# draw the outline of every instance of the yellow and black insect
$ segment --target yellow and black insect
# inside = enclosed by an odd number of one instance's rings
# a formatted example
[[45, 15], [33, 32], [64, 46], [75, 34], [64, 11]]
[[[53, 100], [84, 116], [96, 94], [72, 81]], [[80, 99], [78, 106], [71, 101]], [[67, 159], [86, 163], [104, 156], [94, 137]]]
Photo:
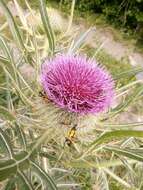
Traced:
[[65, 143], [69, 146], [71, 146], [73, 143], [76, 136], [76, 132], [77, 128], [76, 129], [77, 125], [75, 125], [75, 126], [71, 128], [67, 135], [67, 137], [65, 137]]

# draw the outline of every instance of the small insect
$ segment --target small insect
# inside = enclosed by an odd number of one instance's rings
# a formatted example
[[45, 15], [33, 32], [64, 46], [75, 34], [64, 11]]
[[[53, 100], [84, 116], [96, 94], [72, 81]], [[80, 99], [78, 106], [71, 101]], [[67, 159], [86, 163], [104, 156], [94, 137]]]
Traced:
[[45, 97], [46, 95], [45, 91], [39, 91], [39, 96], [41, 97]]
[[48, 102], [49, 100], [44, 90], [43, 92], [41, 91], [40, 90], [39, 95], [42, 99], [43, 98], [44, 101]]
[[77, 128], [76, 129], [77, 125], [75, 125], [75, 126], [71, 128], [67, 135], [67, 137], [65, 137], [65, 142], [68, 146], [72, 146], [70, 145], [74, 143], [73, 142], [76, 136], [76, 132]]

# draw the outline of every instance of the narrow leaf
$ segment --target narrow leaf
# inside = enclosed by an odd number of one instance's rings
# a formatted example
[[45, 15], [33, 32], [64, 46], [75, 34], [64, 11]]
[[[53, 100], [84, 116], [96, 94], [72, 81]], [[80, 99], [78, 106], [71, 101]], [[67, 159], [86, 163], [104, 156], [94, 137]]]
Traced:
[[74, 42], [70, 48], [69, 47], [68, 53], [70, 54], [75, 53], [82, 44], [83, 44], [87, 37], [90, 33], [92, 31], [96, 29], [93, 28], [88, 29], [86, 32], [85, 32], [81, 34], [78, 38], [74, 40]]
[[128, 137], [136, 137], [143, 138], [143, 131], [135, 130], [117, 130], [113, 131], [107, 132], [103, 134], [89, 145], [90, 146], [96, 146], [104, 143], [108, 141], [111, 141], [116, 138], [118, 139]]
[[115, 153], [119, 155], [124, 156], [128, 158], [130, 158], [134, 160], [143, 162], [143, 156], [141, 154], [137, 154], [137, 153], [130, 151], [132, 150], [123, 149], [116, 147], [105, 147], [104, 149]]
[[47, 12], [46, 7], [46, 5], [45, 0], [39, 0], [39, 3], [40, 7], [39, 5], [41, 17], [45, 31], [48, 38], [49, 43], [49, 47], [52, 54], [54, 54], [55, 48], [55, 41], [53, 31], [51, 27]]
[[98, 187], [100, 190], [109, 190], [109, 186], [107, 176], [105, 172], [103, 171], [105, 170], [101, 170], [101, 169], [97, 171], [97, 175], [98, 177], [97, 181]]
[[93, 151], [96, 147], [97, 146], [105, 143], [106, 142], [110, 141], [111, 142], [112, 140], [119, 139], [127, 137], [134, 137], [143, 138], [143, 131], [135, 130], [118, 130], [114, 131], [106, 132], [104, 133], [91, 143], [88, 146], [87, 152], [86, 150], [80, 157], [80, 158], [84, 158], [83, 157], [88, 155], [89, 152]]
[[48, 173], [47, 173], [35, 163], [31, 161], [31, 165], [34, 172], [38, 175], [40, 179], [44, 181], [45, 183], [46, 188], [48, 188], [50, 190], [58, 190], [58, 189], [55, 183], [54, 184], [54, 180], [50, 177]]
[[0, 127], [0, 142], [3, 143], [3, 144], [6, 149], [9, 156], [9, 158], [11, 158], [12, 160], [13, 156], [13, 151], [11, 145], [10, 139], [8, 137]]
[[125, 123], [119, 124], [105, 123], [101, 123], [102, 126], [112, 128], [114, 129], [119, 128], [117, 129], [123, 128], [121, 129], [125, 128], [123, 129], [128, 128], [133, 128], [138, 126], [142, 126], [143, 124], [143, 122], [135, 122], [131, 123]]
[[2, 116], [6, 119], [10, 120], [11, 121], [15, 120], [15, 116], [10, 112], [9, 111], [9, 110], [2, 106], [0, 106], [0, 115]]
[[[101, 161], [97, 163], [98, 162], [92, 161], [88, 161], [84, 159], [80, 160], [78, 160], [69, 162], [68, 165], [69, 167], [81, 169], [83, 168], [88, 169], [94, 168], [98, 169], [102, 169], [107, 168], [119, 166], [123, 165], [123, 162], [120, 160], [118, 159], [114, 160], [116, 159], [109, 161]], [[130, 164], [134, 164], [136, 162], [133, 160], [128, 160], [129, 165]]]
[[34, 190], [34, 187], [33, 189], [32, 185], [28, 179], [23, 172], [19, 171], [18, 170], [17, 177], [17, 183], [19, 188], [17, 189], [24, 190]]
[[7, 64], [9, 63], [9, 60], [5, 57], [1, 55], [0, 56], [0, 62]]
[[69, 19], [68, 27], [66, 33], [68, 33], [70, 31], [72, 24], [74, 13], [74, 9], [76, 0], [72, 0], [71, 11], [71, 13]]
[[16, 180], [13, 176], [7, 183], [4, 189], [5, 190], [15, 190], [15, 180]]
[[133, 68], [131, 69], [130, 69], [126, 71], [120, 73], [115, 76], [114, 79], [117, 80], [121, 78], [125, 78], [130, 76], [134, 76], [139, 73], [142, 72], [143, 72], [143, 68]]
[[6, 179], [15, 175], [17, 171], [17, 165], [15, 160], [9, 159], [11, 160], [5, 160], [7, 161], [3, 160], [5, 161], [0, 161], [0, 181], [2, 181]]
[[132, 95], [128, 96], [126, 96], [125, 101], [124, 101], [116, 107], [113, 109], [111, 111], [110, 117], [112, 117], [121, 112], [133, 102], [140, 96], [142, 95], [143, 91], [143, 85], [141, 85], [137, 87], [134, 91]]
[[16, 123], [15, 126], [16, 132], [19, 140], [21, 144], [25, 151], [26, 151], [27, 145], [26, 138], [24, 133], [20, 126]]
[[4, 159], [5, 160], [0, 160], [0, 181], [2, 181], [16, 174], [17, 172], [18, 167], [20, 170], [24, 170], [28, 169], [29, 165], [29, 159], [30, 155], [26, 152], [22, 152], [18, 153], [17, 155], [15, 155], [13, 159], [6, 160]]
[[25, 49], [25, 48], [22, 37], [17, 26], [17, 24], [16, 24], [14, 19], [11, 13], [6, 5], [5, 1], [4, 0], [0, 0], [0, 6], [2, 7], [3, 11], [7, 18], [9, 25], [11, 31], [14, 38], [18, 43], [19, 47], [21, 47], [21, 49]]

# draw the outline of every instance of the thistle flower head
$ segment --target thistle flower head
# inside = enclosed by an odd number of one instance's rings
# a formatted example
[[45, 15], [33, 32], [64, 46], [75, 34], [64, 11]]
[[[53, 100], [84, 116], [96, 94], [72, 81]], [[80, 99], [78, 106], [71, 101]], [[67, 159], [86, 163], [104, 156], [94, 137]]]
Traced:
[[112, 101], [114, 94], [114, 84], [112, 79], [108, 72], [96, 63], [96, 61], [91, 60], [84, 56], [72, 55], [57, 55], [56, 57], [50, 60], [46, 60], [42, 66], [41, 79], [41, 84], [49, 99], [53, 101], [57, 105], [62, 108], [66, 109], [71, 112], [82, 114], [97, 113], [105, 111], [110, 105]]

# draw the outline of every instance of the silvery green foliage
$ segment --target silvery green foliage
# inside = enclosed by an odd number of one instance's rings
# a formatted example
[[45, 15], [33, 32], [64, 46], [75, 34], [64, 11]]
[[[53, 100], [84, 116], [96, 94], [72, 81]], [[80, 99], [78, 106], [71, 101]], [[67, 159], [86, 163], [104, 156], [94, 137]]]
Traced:
[[[109, 112], [99, 116], [98, 118], [92, 115], [88, 116], [82, 116], [78, 118], [76, 114], [70, 113], [57, 107], [50, 101], [39, 96], [39, 92], [41, 88], [39, 81], [39, 76], [41, 65], [45, 55], [52, 56], [58, 52], [68, 51], [69, 52], [80, 52], [85, 39], [90, 33], [90, 29], [80, 35], [75, 39], [67, 33], [62, 33], [55, 35], [49, 21], [45, 6], [45, 1], [39, 0], [39, 8], [43, 25], [42, 29], [37, 27], [34, 28], [27, 23], [26, 17], [24, 17], [23, 12], [19, 12], [19, 18], [14, 18], [6, 5], [5, 0], [0, 0], [0, 5], [5, 15], [8, 26], [9, 38], [3, 29], [0, 38], [0, 67], [1, 71], [0, 76], [0, 179], [2, 188], [6, 190], [9, 189], [31, 190], [54, 189], [91, 189], [95, 188], [104, 189], [111, 189], [111, 184], [117, 182], [117, 187], [123, 189], [132, 188], [137, 189], [142, 185], [140, 180], [135, 182], [136, 177], [134, 172], [137, 170], [141, 173], [138, 169], [139, 162], [143, 160], [141, 150], [143, 134], [142, 130], [136, 130], [136, 127], [143, 125], [142, 122], [131, 123], [111, 124], [111, 121], [115, 121], [116, 117], [132, 104], [137, 102], [137, 100], [142, 98], [143, 88], [138, 81], [131, 82], [117, 90], [117, 94], [121, 99]], [[78, 127], [76, 133], [75, 140], [69, 147], [65, 142], [65, 138], [69, 130], [78, 122]], [[115, 77], [117, 82], [121, 78], [126, 78], [128, 75], [133, 76], [142, 70], [138, 68], [129, 70]], [[28, 3], [28, 1], [25, 1], [30, 13], [34, 13]], [[17, 10], [22, 10], [17, 1], [13, 1], [17, 6]], [[131, 175], [129, 175], [129, 171], [132, 171]]]

